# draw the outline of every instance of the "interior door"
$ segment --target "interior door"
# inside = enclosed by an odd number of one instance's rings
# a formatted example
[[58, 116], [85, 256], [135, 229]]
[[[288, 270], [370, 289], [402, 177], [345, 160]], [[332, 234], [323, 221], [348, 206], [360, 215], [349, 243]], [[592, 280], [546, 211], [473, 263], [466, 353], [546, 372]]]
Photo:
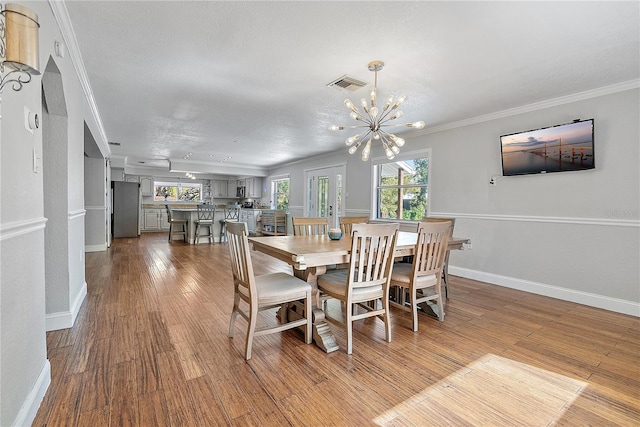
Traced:
[[339, 218], [342, 214], [343, 206], [343, 187], [344, 165], [332, 167], [312, 170], [306, 172], [306, 184], [305, 213], [307, 217], [327, 217], [330, 228], [339, 228]]

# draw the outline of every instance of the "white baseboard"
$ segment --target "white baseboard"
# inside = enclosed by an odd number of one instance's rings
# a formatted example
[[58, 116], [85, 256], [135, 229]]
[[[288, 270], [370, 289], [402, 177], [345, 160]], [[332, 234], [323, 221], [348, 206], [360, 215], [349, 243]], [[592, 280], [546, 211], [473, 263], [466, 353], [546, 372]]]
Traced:
[[85, 251], [86, 253], [91, 252], [99, 252], [106, 251], [107, 249], [107, 244], [105, 241], [105, 243], [97, 245], [85, 245]]
[[618, 299], [596, 294], [589, 293], [521, 279], [453, 266], [449, 266], [449, 274], [458, 276], [532, 293], [603, 309], [624, 314], [640, 317], [640, 303], [633, 301]]
[[31, 389], [12, 425], [15, 426], [28, 426], [32, 425], [45, 394], [51, 382], [51, 368], [49, 360], [45, 358], [45, 362], [32, 389]]
[[46, 314], [46, 332], [57, 330], [71, 328], [73, 325], [83, 302], [87, 294], [87, 284], [85, 281], [82, 288], [76, 297], [70, 311], [61, 312]]

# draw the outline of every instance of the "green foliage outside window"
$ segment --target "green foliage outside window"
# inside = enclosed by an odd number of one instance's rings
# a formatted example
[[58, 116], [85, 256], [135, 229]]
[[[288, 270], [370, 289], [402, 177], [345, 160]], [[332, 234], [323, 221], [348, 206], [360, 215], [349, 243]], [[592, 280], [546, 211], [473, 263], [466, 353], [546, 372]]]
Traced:
[[274, 209], [279, 209], [288, 210], [289, 206], [290, 183], [288, 178], [285, 179], [275, 180], [273, 182]]
[[[418, 221], [427, 215], [428, 197], [427, 191], [428, 173], [428, 157], [401, 162], [394, 162], [378, 165], [379, 184], [378, 189], [378, 218]], [[399, 183], [399, 176], [402, 176], [402, 183]]]
[[154, 201], [201, 201], [201, 184], [177, 184], [173, 185], [165, 183], [155, 185], [155, 192]]

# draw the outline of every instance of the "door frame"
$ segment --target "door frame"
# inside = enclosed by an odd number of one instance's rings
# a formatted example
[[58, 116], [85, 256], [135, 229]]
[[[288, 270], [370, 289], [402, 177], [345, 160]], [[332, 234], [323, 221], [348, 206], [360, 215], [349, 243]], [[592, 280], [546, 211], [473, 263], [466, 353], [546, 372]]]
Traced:
[[[314, 216], [318, 216], [317, 207], [313, 205], [317, 198], [317, 182], [316, 180], [318, 176], [327, 176], [329, 180], [329, 208], [327, 216], [330, 228], [339, 228], [339, 218], [343, 213], [345, 208], [344, 191], [346, 187], [346, 163], [304, 170], [305, 181], [304, 200], [304, 217]], [[341, 175], [340, 184], [341, 193], [338, 190], [338, 176]], [[314, 181], [314, 185], [310, 185], [310, 180]]]

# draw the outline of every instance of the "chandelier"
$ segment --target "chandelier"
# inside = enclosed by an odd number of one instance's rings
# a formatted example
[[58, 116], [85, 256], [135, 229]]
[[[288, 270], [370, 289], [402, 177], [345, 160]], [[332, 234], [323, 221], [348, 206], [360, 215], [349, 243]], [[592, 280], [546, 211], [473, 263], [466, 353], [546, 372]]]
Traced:
[[425, 125], [424, 121], [420, 121], [402, 124], [390, 122], [401, 117], [403, 113], [397, 108], [406, 100], [407, 96], [401, 96], [394, 102], [393, 96], [389, 97], [380, 111], [377, 105], [377, 72], [383, 69], [385, 63], [381, 61], [373, 61], [368, 64], [368, 70], [375, 72], [374, 86], [370, 89], [370, 100], [362, 99], [361, 104], [365, 114], [360, 113], [359, 109], [348, 99], [344, 100], [344, 105], [351, 110], [350, 117], [355, 120], [364, 123], [359, 125], [343, 126], [333, 125], [328, 128], [333, 131], [363, 128], [363, 132], [354, 135], [346, 139], [345, 143], [349, 148], [349, 153], [353, 155], [366, 140], [366, 143], [362, 151], [362, 161], [369, 161], [372, 140], [380, 140], [386, 155], [389, 160], [393, 159], [400, 151], [400, 147], [403, 147], [405, 143], [404, 139], [382, 129], [384, 127], [391, 127], [402, 126], [410, 128], [422, 129]]

